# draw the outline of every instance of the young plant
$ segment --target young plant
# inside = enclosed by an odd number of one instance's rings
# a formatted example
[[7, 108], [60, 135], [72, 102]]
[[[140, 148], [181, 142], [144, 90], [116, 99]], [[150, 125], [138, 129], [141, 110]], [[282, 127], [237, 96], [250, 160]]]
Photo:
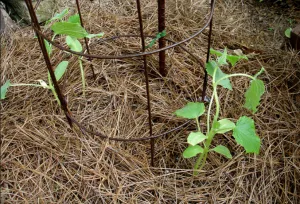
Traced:
[[[77, 52], [82, 52], [83, 50], [81, 44], [78, 39], [87, 38], [101, 37], [105, 34], [101, 33], [97, 34], [90, 34], [82, 27], [80, 23], [80, 19], [78, 14], [73, 15], [68, 18], [68, 22], [63, 20], [69, 12], [69, 9], [64, 9], [62, 12], [55, 15], [49, 20], [45, 23], [45, 28], [51, 27], [51, 29], [55, 32], [51, 39], [54, 41], [55, 37], [60, 34], [66, 35], [66, 42], [70, 49]], [[27, 86], [40, 87], [51, 90], [55, 98], [60, 106], [60, 102], [56, 92], [53, 85], [49, 71], [48, 73], [48, 84], [42, 80], [36, 80], [41, 84], [32, 84], [16, 83], [12, 84], [9, 79], [1, 88], [1, 92], [0, 99], [5, 99], [7, 91], [8, 91], [9, 87], [18, 86]], [[59, 81], [64, 74], [68, 66], [68, 61], [63, 61], [59, 63], [54, 72], [57, 81]], [[83, 87], [83, 93], [85, 96], [85, 77], [81, 57], [78, 57]], [[45, 47], [50, 58], [52, 52], [52, 44], [44, 40]], [[54, 24], [50, 26], [51, 23]]]
[[[54, 21], [58, 21], [53, 24], [50, 28], [54, 33], [52, 40], [53, 41], [57, 35], [65, 35], [66, 40], [65, 38], [67, 44], [72, 51], [78, 52], [82, 52], [83, 50], [82, 46], [79, 40], [79, 39], [86, 38], [103, 37], [104, 33], [93, 34], [89, 34], [82, 26], [81, 27], [79, 14], [76, 14], [69, 17], [67, 21], [63, 20], [69, 12], [69, 9], [64, 9], [61, 13], [57, 14], [46, 23], [46, 26], [52, 22]], [[86, 84], [84, 71], [82, 63], [82, 57], [78, 56], [79, 65], [81, 74], [82, 85], [83, 89], [83, 94], [85, 97], [85, 86]], [[48, 53], [50, 57], [52, 51], [52, 45], [46, 41], [45, 40], [45, 45]]]
[[[229, 149], [222, 145], [218, 145], [212, 148], [211, 146], [213, 139], [216, 134], [223, 134], [233, 130], [233, 136], [238, 144], [244, 147], [247, 153], [252, 153], [259, 154], [260, 147], [261, 143], [260, 139], [257, 135], [255, 129], [254, 120], [246, 116], [243, 116], [238, 119], [236, 123], [226, 118], [220, 119], [220, 101], [218, 95], [217, 88], [220, 86], [227, 89], [232, 90], [232, 86], [230, 80], [231, 77], [238, 77], [236, 76], [246, 77], [251, 79], [250, 86], [245, 94], [245, 102], [244, 107], [255, 113], [260, 102], [261, 97], [265, 91], [265, 87], [263, 81], [257, 78], [264, 70], [264, 67], [254, 76], [242, 73], [228, 74], [223, 73], [220, 67], [228, 64], [227, 61], [233, 66], [241, 59], [247, 59], [247, 57], [242, 55], [241, 56], [229, 55], [228, 56], [226, 48], [223, 53], [212, 49], [209, 52], [218, 56], [217, 61], [211, 60], [206, 65], [206, 69], [208, 73], [212, 78], [213, 93], [209, 104], [206, 122], [206, 133], [202, 133], [199, 123], [199, 117], [205, 113], [205, 107], [204, 103], [196, 102], [190, 102], [184, 107], [176, 111], [175, 114], [179, 117], [196, 120], [197, 130], [189, 134], [187, 138], [187, 142], [189, 145], [183, 153], [183, 158], [191, 158], [199, 155], [199, 156], [194, 166], [194, 175], [198, 174], [198, 169], [202, 169], [206, 162], [208, 153], [213, 151], [218, 153], [231, 160], [232, 156]], [[211, 122], [212, 107], [214, 101], [215, 102], [216, 109]]]
[[[39, 87], [47, 89], [50, 89], [52, 92], [59, 105], [61, 105], [54, 87], [51, 80], [49, 72], [48, 73], [48, 85], [45, 81], [41, 80], [36, 80], [41, 84], [32, 84], [16, 83], [12, 84], [9, 79], [6, 82], [2, 87], [1, 85], [1, 94], [0, 98], [3, 99], [7, 98], [6, 97], [6, 94], [8, 90], [9, 87], [20, 86], [28, 86]], [[59, 63], [54, 72], [56, 80], [59, 81], [65, 73], [68, 66], [68, 61], [63, 61]]]

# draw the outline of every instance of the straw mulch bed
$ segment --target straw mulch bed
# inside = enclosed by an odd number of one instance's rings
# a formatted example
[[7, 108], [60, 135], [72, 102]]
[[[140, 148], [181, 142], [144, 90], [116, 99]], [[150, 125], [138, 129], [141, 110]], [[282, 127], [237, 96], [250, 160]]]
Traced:
[[[214, 153], [209, 155], [207, 164], [197, 177], [193, 177], [191, 169], [195, 159], [185, 160], [181, 155], [186, 145], [186, 134], [195, 128], [195, 124], [156, 140], [155, 167], [150, 167], [150, 143], [146, 142], [123, 143], [105, 140], [93, 135], [84, 135], [76, 128], [71, 129], [51, 93], [43, 89], [27, 87], [11, 87], [6, 100], [1, 101], [1, 196], [3, 203], [299, 203], [300, 185], [299, 181], [300, 129], [300, 63], [299, 54], [285, 46], [284, 30], [288, 25], [287, 18], [298, 16], [293, 10], [283, 14], [273, 11], [261, 4], [233, 0], [231, 1], [218, 1], [215, 12], [212, 45], [215, 49], [222, 49], [226, 46], [230, 53], [239, 48], [249, 55], [249, 61], [243, 61], [233, 68], [226, 68], [225, 72], [238, 72], [254, 74], [263, 66], [267, 70], [261, 77], [266, 84], [266, 90], [257, 114], [253, 115], [243, 108], [243, 94], [250, 82], [242, 78], [233, 78], [232, 83], [235, 91], [219, 90], [222, 107], [221, 116], [235, 120], [242, 115], [252, 116], [256, 122], [257, 132], [263, 140], [260, 155], [245, 154], [243, 149], [235, 143], [230, 134], [216, 136], [214, 144], [225, 144], [234, 155], [232, 161]], [[67, 74], [61, 84], [74, 117], [84, 125], [111, 137], [130, 138], [141, 138], [149, 135], [147, 115], [146, 88], [141, 59], [111, 60], [92, 60], [98, 79], [93, 80], [89, 66], [90, 62], [84, 61], [88, 84], [85, 98], [83, 95], [77, 59], [56, 49], [51, 60], [55, 66], [61, 59], [68, 59], [70, 63]], [[157, 55], [149, 56], [151, 102], [155, 134], [168, 130], [182, 124], [184, 120], [176, 118], [172, 113], [189, 101], [195, 101], [201, 96], [203, 69], [196, 61], [177, 47], [167, 52], [168, 77], [164, 78], [159, 77]], [[1, 85], [9, 78], [14, 83], [33, 83], [39, 79], [47, 80], [47, 73], [38, 43], [31, 28], [27, 27], [3, 37], [1, 47]], [[91, 33], [104, 32], [107, 38], [118, 34], [138, 34], [138, 24], [134, 1], [107, 0], [90, 2], [86, 0], [82, 2], [83, 13], [88, 29]], [[205, 23], [209, 9], [207, 1], [193, 1], [180, 0], [167, 2], [167, 28], [168, 38], [178, 41], [189, 36]], [[140, 41], [136, 38], [125, 38], [111, 42], [101, 43], [95, 39], [91, 41], [92, 53], [113, 55], [137, 52], [140, 48]], [[155, 35], [157, 26], [156, 1], [142, 1], [145, 33]], [[186, 43], [186, 47], [205, 62], [207, 44], [207, 30], [196, 39]], [[207, 92], [211, 95], [211, 86]], [[63, 43], [63, 38], [56, 41]], [[269, 26], [275, 30], [268, 31]], [[201, 126], [206, 125], [202, 119]], [[73, 9], [74, 5], [68, 4]]]

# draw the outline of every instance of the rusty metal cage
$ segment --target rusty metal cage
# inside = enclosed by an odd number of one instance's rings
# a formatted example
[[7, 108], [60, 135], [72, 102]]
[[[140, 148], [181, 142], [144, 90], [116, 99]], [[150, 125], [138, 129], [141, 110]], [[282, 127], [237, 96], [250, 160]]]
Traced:
[[[150, 101], [151, 101], [149, 87], [149, 68], [147, 65], [147, 56], [154, 54], [159, 53], [159, 71], [162, 77], [166, 76], [166, 56], [165, 51], [175, 47], [180, 47], [183, 51], [187, 53], [203, 67], [205, 74], [204, 76], [201, 100], [204, 101], [206, 95], [207, 83], [207, 73], [205, 69], [205, 63], [193, 54], [186, 48], [182, 45], [186, 42], [191, 40], [196, 37], [207, 28], [209, 29], [208, 34], [208, 41], [206, 61], [207, 63], [209, 59], [209, 53], [211, 41], [213, 18], [215, 4], [215, 0], [210, 0], [210, 13], [205, 25], [192, 35], [185, 39], [179, 42], [175, 42], [164, 37], [159, 39], [159, 48], [151, 51], [146, 51], [145, 41], [145, 37], [154, 37], [152, 36], [144, 36], [143, 26], [142, 11], [140, 0], [136, 0], [136, 6], [138, 15], [139, 27], [139, 35], [119, 35], [103, 39], [102, 41], [114, 40], [119, 38], [138, 37], [141, 39], [141, 51], [134, 54], [121, 55], [117, 56], [113, 55], [95, 55], [91, 54], [87, 38], [84, 38], [87, 54], [80, 52], [76, 52], [62, 46], [49, 39], [42, 31], [41, 29], [35, 12], [41, 1], [40, 0], [33, 6], [32, 0], [25, 0], [31, 19], [33, 28], [36, 33], [43, 56], [56, 92], [61, 103], [61, 107], [65, 114], [68, 122], [71, 127], [75, 124], [85, 135], [86, 133], [106, 139], [117, 141], [127, 142], [144, 141], [149, 140], [151, 145], [151, 165], [154, 165], [155, 139], [167, 135], [167, 134], [180, 129], [187, 125], [190, 122], [188, 121], [172, 129], [157, 135], [153, 135], [152, 126], [153, 128]], [[92, 131], [85, 127], [77, 121], [68, 108], [68, 104], [56, 79], [55, 76], [46, 47], [45, 48], [44, 40], [48, 41], [52, 45], [61, 50], [80, 56], [87, 58], [88, 60], [97, 59], [115, 59], [136, 58], [140, 58], [143, 60], [144, 72], [146, 83], [147, 103], [148, 121], [150, 137], [147, 137], [130, 139], [109, 137], [99, 132]], [[157, 0], [158, 10], [158, 32], [165, 30], [165, 0]], [[84, 28], [84, 24], [79, 2], [79, 0], [76, 0], [77, 13], [79, 14], [81, 26]], [[94, 79], [95, 78], [95, 74], [93, 66], [91, 65]], [[172, 44], [167, 46], [166, 42], [167, 41]]]

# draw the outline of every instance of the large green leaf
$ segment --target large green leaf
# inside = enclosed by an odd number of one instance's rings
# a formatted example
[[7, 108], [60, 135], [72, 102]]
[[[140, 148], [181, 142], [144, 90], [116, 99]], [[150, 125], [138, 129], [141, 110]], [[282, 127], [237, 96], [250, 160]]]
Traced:
[[[208, 74], [212, 77], [213, 77], [214, 70], [217, 69], [215, 77], [215, 81], [217, 81], [222, 78], [228, 75], [226, 74], [224, 74], [218, 66], [216, 62], [214, 61], [208, 61], [210, 62], [206, 63], [206, 69]], [[225, 79], [224, 79], [218, 83], [220, 85], [227, 89], [232, 90], [232, 88], [230, 80], [227, 78]]]
[[68, 46], [69, 46], [71, 50], [78, 52], [81, 52], [82, 50], [82, 46], [80, 42], [75, 38], [69, 37], [71, 36], [66, 36], [66, 42]]
[[68, 66], [68, 61], [62, 61], [56, 68], [54, 74], [55, 72], [55, 77], [57, 81], [61, 79], [61, 78], [64, 74]]
[[81, 24], [80, 23], [80, 18], [79, 14], [75, 14], [75, 15], [70, 16], [68, 20], [68, 22], [73, 23]]
[[203, 153], [203, 148], [198, 145], [194, 145], [196, 146], [191, 146], [187, 147], [183, 153], [183, 157], [186, 158], [190, 158], [195, 156], [200, 153]]
[[200, 132], [191, 132], [188, 137], [187, 140], [188, 143], [193, 146], [205, 140], [206, 138], [207, 140], [207, 136]]
[[216, 122], [215, 123], [214, 121], [213, 128], [216, 133], [220, 133], [222, 134], [234, 129], [235, 128], [235, 124], [231, 121], [227, 119], [222, 119], [220, 120]]
[[258, 79], [254, 79], [256, 80], [252, 80], [250, 86], [246, 92], [245, 95], [245, 99], [246, 101], [244, 107], [245, 107], [250, 110], [254, 113], [257, 111], [257, 107], [260, 103], [261, 97], [264, 93], [265, 91], [265, 87], [263, 81]]
[[178, 110], [176, 110], [174, 114], [180, 117], [186, 118], [189, 119], [193, 119], [197, 118], [202, 115], [205, 111], [205, 108], [204, 103], [196, 102], [188, 102], [186, 106]]
[[233, 130], [233, 136], [238, 144], [239, 144], [245, 148], [247, 154], [248, 153], [252, 153], [259, 154], [260, 146], [260, 139], [256, 134], [255, 129], [254, 122], [251, 118], [244, 116], [243, 116], [237, 121], [236, 126]]
[[232, 156], [228, 148], [222, 145], [219, 145], [214, 148], [212, 150], [218, 153], [223, 155], [229, 159], [233, 158], [232, 157]]
[[0, 99], [5, 99], [7, 91], [10, 86], [11, 85], [10, 80], [7, 80], [5, 84], [2, 85], [0, 89], [1, 89], [1, 92]]
[[56, 34], [63, 34], [68, 35], [72, 37], [80, 39], [85, 37], [89, 35], [88, 34], [86, 30], [79, 24], [78, 23], [62, 22], [57, 22], [52, 25], [51, 28], [55, 33]]

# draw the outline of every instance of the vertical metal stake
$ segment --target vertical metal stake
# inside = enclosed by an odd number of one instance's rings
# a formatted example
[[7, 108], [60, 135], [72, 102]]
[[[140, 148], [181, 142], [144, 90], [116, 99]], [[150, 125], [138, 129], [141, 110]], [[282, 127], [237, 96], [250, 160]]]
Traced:
[[[80, 20], [81, 25], [84, 29], [84, 25], [81, 13], [80, 4], [79, 6], [79, 2], [80, 1], [76, 0], [76, 4]], [[88, 40], [85, 36], [84, 38], [87, 51], [88, 54], [90, 54], [90, 51], [88, 43]], [[91, 63], [90, 67], [91, 66], [93, 76], [94, 80], [96, 80], [96, 76], [95, 74], [94, 67]], [[90, 61], [92, 61], [92, 59], [90, 58], [87, 59]]]
[[[61, 108], [62, 108], [67, 118], [70, 127], [72, 127], [72, 121], [68, 115], [72, 115], [71, 114], [68, 109], [67, 104], [62, 93], [60, 89], [53, 70], [52, 67], [49, 56], [46, 49], [44, 42], [44, 38], [42, 36], [41, 37], [37, 31], [36, 33], [36, 34], [38, 37], [38, 39], [43, 55], [46, 65], [51, 77], [54, 87], [61, 104]], [[25, 0], [32, 22], [32, 24], [33, 28], [38, 30], [39, 31], [41, 31], [41, 29], [39, 25], [38, 20], [33, 7], [31, 0]]]
[[[208, 43], [207, 55], [206, 62], [207, 64], [209, 61], [210, 56], [211, 40], [212, 31], [213, 21], [213, 17], [210, 22], [209, 28]], [[203, 84], [202, 93], [202, 102], [205, 102], [205, 98], [206, 94], [208, 75], [206, 69], [205, 70], [205, 75]], [[211, 12], [213, 12], [213, 10], [214, 0], [211, 0]]]
[[[161, 32], [164, 30], [165, 30], [165, 0], [158, 0], [158, 31]], [[165, 58], [166, 52], [165, 50], [159, 52], [159, 70], [160, 74], [164, 77], [166, 76], [166, 72], [165, 63], [166, 65]], [[159, 39], [159, 49], [163, 48], [166, 46], [166, 42], [164, 38], [165, 37], [163, 37]]]
[[[149, 73], [149, 69], [147, 65], [147, 59], [146, 55], [143, 56], [144, 66], [144, 71], [146, 82], [147, 99], [148, 113], [148, 119], [150, 134], [151, 137], [153, 133], [152, 128], [152, 122], [151, 109], [150, 98], [149, 83], [149, 79], [148, 75]], [[138, 13], [139, 24], [140, 28], [140, 32], [142, 44], [142, 51], [145, 52], [145, 39], [143, 29], [143, 22], [142, 18], [141, 9], [140, 0], [136, 0]], [[155, 143], [154, 139], [152, 139], [150, 140], [151, 148], [151, 166], [154, 166], [154, 147], [155, 149], [154, 141]]]

